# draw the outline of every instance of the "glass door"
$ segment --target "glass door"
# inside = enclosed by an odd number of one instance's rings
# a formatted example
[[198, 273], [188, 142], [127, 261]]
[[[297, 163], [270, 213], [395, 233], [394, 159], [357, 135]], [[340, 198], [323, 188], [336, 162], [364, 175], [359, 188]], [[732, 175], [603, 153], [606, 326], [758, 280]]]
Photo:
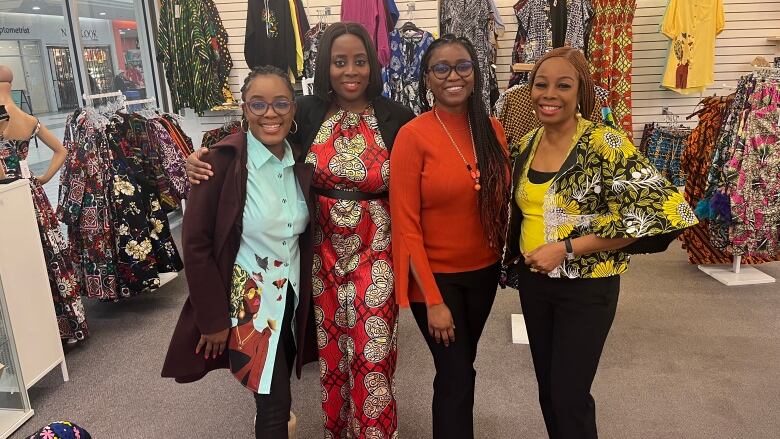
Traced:
[[99, 46], [95, 47], [84, 47], [84, 60], [88, 76], [87, 81], [88, 81], [91, 94], [101, 94], [116, 91], [114, 84], [114, 72], [110, 46]]
[[49, 46], [48, 51], [50, 67], [52, 74], [53, 84], [58, 110], [70, 110], [78, 107], [78, 101], [73, 67], [71, 61], [70, 48], [66, 46]]
[[24, 66], [28, 92], [33, 112], [37, 114], [48, 113], [50, 110], [47, 87], [47, 81], [45, 75], [44, 68], [39, 41], [20, 41], [22, 59]]

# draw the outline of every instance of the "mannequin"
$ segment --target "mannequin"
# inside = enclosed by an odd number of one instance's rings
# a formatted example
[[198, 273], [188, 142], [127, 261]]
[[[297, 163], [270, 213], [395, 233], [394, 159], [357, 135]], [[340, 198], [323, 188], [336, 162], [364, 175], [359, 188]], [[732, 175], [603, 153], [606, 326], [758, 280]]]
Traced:
[[[45, 127], [40, 124], [37, 118], [24, 112], [15, 105], [10, 92], [14, 75], [8, 67], [0, 65], [0, 170], [12, 178], [25, 178], [29, 184], [45, 261], [61, 339], [67, 343], [74, 343], [86, 338], [89, 333], [82, 301], [80, 296], [81, 286], [67, 244], [59, 229], [59, 222], [45, 192], [43, 185], [53, 177], [66, 160], [67, 150], [57, 138]], [[36, 136], [54, 152], [48, 168], [44, 175], [37, 178], [31, 174], [26, 159], [28, 154], [30, 139]]]
[[[0, 140], [19, 141], [29, 140], [36, 135], [45, 145], [51, 149], [54, 153], [47, 171], [36, 179], [42, 184], [46, 184], [57, 172], [63, 164], [66, 158], [67, 152], [62, 144], [45, 126], [40, 124], [37, 118], [26, 113], [17, 107], [11, 95], [11, 90], [13, 78], [13, 73], [10, 68], [0, 65], [0, 106], [4, 107], [8, 117], [0, 117]], [[4, 113], [0, 107], [0, 114]]]

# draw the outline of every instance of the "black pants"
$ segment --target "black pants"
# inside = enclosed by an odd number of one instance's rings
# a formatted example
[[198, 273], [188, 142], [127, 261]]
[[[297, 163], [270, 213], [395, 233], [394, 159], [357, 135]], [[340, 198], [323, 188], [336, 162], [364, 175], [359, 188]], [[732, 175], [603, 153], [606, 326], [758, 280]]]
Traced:
[[595, 403], [590, 391], [604, 345], [616, 312], [620, 283], [619, 276], [596, 279], [556, 279], [521, 269], [520, 282], [520, 297], [539, 389], [539, 400], [550, 439], [594, 439], [598, 437], [596, 424]]
[[296, 349], [292, 326], [292, 320], [294, 313], [294, 298], [295, 294], [291, 287], [287, 289], [285, 310], [274, 366], [270, 394], [254, 394], [256, 404], [257, 414], [255, 421], [255, 439], [288, 439], [288, 425], [292, 400], [290, 388], [290, 378], [295, 359]]
[[446, 304], [451, 312], [455, 327], [455, 342], [446, 347], [438, 343], [428, 333], [427, 306], [423, 303], [411, 303], [412, 312], [433, 356], [436, 373], [433, 386], [434, 390], [432, 409], [434, 439], [474, 439], [473, 426], [473, 413], [476, 372], [474, 366], [478, 343], [495, 298], [499, 273], [499, 265], [495, 264], [483, 269], [470, 272], [438, 274], [434, 274], [435, 280]]

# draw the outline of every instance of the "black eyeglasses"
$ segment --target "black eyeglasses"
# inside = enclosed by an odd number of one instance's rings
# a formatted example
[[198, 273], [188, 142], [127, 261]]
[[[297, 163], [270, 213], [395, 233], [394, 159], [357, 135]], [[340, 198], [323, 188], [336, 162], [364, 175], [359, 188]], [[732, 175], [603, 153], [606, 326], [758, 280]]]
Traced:
[[253, 100], [248, 102], [247, 105], [251, 113], [257, 116], [261, 116], [265, 115], [269, 108], [272, 107], [275, 113], [280, 116], [283, 116], [287, 114], [291, 111], [293, 104], [292, 102], [286, 99], [278, 99], [271, 103], [270, 104], [261, 100]]
[[437, 79], [443, 80], [447, 79], [453, 70], [462, 78], [464, 79], [470, 76], [473, 72], [473, 63], [470, 61], [464, 61], [452, 66], [447, 64], [441, 63], [436, 64], [429, 68], [428, 72], [432, 72]]

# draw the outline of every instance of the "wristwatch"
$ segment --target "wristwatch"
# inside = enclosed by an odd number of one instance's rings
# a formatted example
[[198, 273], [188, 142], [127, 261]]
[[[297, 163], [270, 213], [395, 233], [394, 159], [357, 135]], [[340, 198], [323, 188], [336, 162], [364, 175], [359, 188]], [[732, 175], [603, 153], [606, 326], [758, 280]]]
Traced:
[[565, 246], [566, 250], [566, 260], [571, 260], [575, 259], [575, 255], [573, 249], [572, 243], [570, 238], [566, 238], [564, 241]]

